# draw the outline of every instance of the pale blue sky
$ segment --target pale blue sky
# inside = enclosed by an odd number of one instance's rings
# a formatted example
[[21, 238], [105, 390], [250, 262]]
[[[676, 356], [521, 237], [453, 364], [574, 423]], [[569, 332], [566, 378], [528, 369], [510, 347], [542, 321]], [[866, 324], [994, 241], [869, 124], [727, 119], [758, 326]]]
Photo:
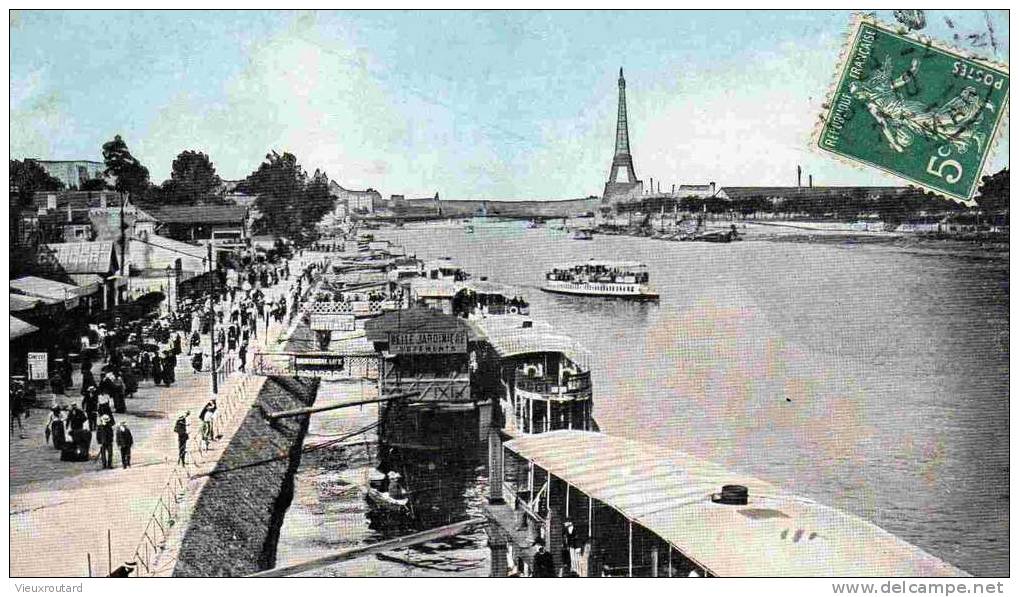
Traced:
[[[100, 159], [100, 145], [119, 132], [159, 182], [167, 176], [173, 156], [187, 148], [209, 153], [223, 178], [238, 179], [252, 171], [270, 148], [293, 151], [309, 171], [319, 167], [347, 187], [451, 198], [568, 198], [600, 193], [612, 157], [618, 67], [626, 69], [632, 151], [638, 176], [669, 184], [716, 182], [721, 185], [794, 184], [796, 163], [814, 174], [816, 184], [894, 184], [895, 180], [870, 170], [847, 167], [806, 149], [851, 16], [845, 12], [571, 12], [127, 12], [17, 12], [11, 18], [11, 158]], [[988, 30], [984, 11], [928, 12], [927, 34], [944, 41]], [[1008, 15], [991, 14], [998, 45], [997, 60], [1008, 61]], [[992, 169], [1008, 164], [1006, 135]], [[878, 15], [892, 23], [890, 10]]]

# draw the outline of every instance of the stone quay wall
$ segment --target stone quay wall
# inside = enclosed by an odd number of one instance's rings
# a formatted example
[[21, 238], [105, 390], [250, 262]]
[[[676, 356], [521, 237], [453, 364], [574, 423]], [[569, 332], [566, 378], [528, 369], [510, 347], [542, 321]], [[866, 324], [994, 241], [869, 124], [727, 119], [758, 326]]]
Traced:
[[258, 397], [225, 450], [198, 498], [183, 537], [173, 572], [174, 577], [238, 577], [274, 567], [279, 530], [293, 496], [294, 475], [300, 463], [303, 441], [308, 425], [309, 415], [285, 418], [270, 423], [264, 413], [312, 406], [317, 393], [318, 381], [289, 378], [267, 378]]

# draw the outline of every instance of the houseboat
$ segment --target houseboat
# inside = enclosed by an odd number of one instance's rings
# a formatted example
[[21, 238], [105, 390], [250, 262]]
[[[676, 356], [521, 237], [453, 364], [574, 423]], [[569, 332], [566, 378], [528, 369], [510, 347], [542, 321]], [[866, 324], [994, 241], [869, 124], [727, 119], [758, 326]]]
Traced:
[[[533, 536], [542, 538], [557, 570], [568, 568], [579, 576], [668, 577], [895, 577], [968, 576], [966, 572], [860, 518], [688, 454], [653, 444], [583, 430], [560, 430], [518, 437], [504, 443], [494, 441], [496, 472], [492, 487], [502, 488], [500, 505], [488, 507], [497, 515], [504, 509], [510, 541], [508, 559], [529, 563], [533, 557]], [[565, 546], [564, 529], [568, 520], [573, 537]], [[527, 528], [520, 532], [517, 520], [522, 515]], [[568, 562], [562, 553], [567, 545], [571, 548]]]
[[655, 290], [649, 286], [649, 275], [645, 264], [633, 262], [591, 261], [585, 263], [571, 264], [558, 267], [546, 273], [546, 279], [540, 290], [547, 292], [583, 296], [614, 297], [641, 300], [656, 300], [660, 297]]
[[593, 415], [593, 398], [589, 352], [573, 339], [555, 332], [550, 325], [522, 316], [507, 315], [476, 321], [485, 343], [495, 352], [493, 360], [498, 370], [493, 372], [499, 381], [495, 394], [499, 397], [501, 428], [510, 436], [543, 433], [562, 429], [597, 430]]

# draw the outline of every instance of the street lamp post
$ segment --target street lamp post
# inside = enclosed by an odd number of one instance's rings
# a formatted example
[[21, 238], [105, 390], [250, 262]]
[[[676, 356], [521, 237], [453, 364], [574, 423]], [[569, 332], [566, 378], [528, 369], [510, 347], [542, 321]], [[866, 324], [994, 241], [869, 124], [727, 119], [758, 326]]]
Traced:
[[[210, 338], [212, 385], [212, 391], [214, 395], [218, 394], [217, 366], [216, 357], [215, 334], [215, 324], [216, 316], [214, 306], [214, 293], [215, 289], [212, 283], [212, 278], [210, 275], [210, 287], [213, 292], [210, 293], [209, 300], [210, 332]], [[213, 273], [212, 245], [209, 241], [208, 248], [209, 274]]]

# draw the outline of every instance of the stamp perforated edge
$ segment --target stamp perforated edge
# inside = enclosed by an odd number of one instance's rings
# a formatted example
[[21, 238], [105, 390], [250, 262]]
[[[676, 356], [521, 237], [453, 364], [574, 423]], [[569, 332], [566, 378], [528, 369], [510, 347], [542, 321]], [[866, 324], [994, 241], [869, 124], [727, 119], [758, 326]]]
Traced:
[[900, 174], [860, 160], [822, 149], [820, 145], [821, 136], [834, 108], [833, 100], [851, 57], [853, 44], [862, 25], [869, 25], [885, 31], [966, 59], [1001, 71], [1010, 76], [1008, 65], [971, 52], [963, 51], [927, 36], [883, 23], [872, 13], [853, 13], [845, 33], [831, 81], [826, 91], [808, 143], [811, 153], [835, 160], [841, 164], [857, 170], [878, 170], [904, 181], [915, 187], [969, 207], [979, 207], [974, 198], [979, 188], [979, 183], [986, 174], [987, 166], [998, 153], [1003, 131], [1008, 130], [1010, 103], [1007, 94], [999, 119], [992, 131], [990, 139], [970, 196], [966, 197], [951, 194]]

